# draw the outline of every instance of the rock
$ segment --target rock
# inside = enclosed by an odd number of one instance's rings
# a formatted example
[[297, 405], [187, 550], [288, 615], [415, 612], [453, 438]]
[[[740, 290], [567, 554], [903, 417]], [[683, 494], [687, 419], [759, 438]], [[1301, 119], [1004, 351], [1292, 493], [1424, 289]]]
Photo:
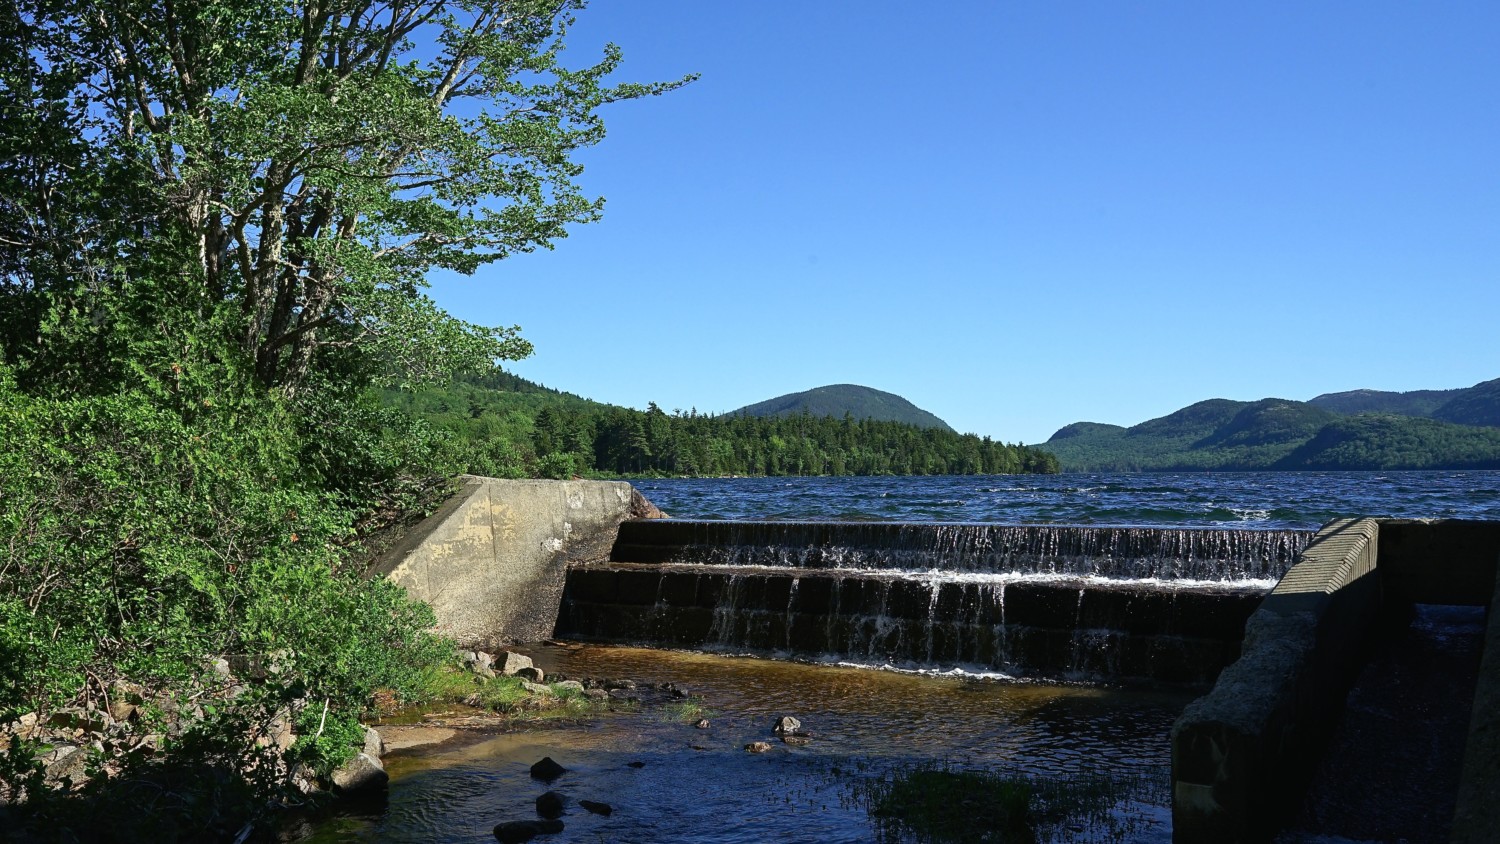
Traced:
[[772, 746], [770, 743], [763, 741], [757, 741], [745, 745], [745, 750], [752, 753], [763, 753], [771, 750]]
[[503, 675], [515, 675], [520, 669], [534, 667], [531, 659], [523, 655], [511, 652], [502, 652], [495, 655], [495, 668]]
[[465, 705], [473, 707], [480, 707], [483, 702], [482, 696], [476, 692], [465, 697], [461, 702]]
[[489, 668], [493, 668], [495, 664], [494, 657], [489, 653], [482, 651], [475, 651], [475, 661], [477, 665]]
[[370, 727], [366, 726], [364, 728], [364, 741], [363, 752], [378, 759], [384, 754], [384, 746], [383, 741], [378, 731]]
[[633, 680], [625, 679], [609, 679], [604, 681], [603, 686], [606, 690], [633, 690], [637, 688], [637, 684]]
[[259, 655], [236, 654], [227, 656], [225, 660], [233, 675], [242, 678], [254, 680], [265, 680], [269, 675], [267, 661]]
[[627, 764], [627, 766], [632, 768], [639, 769], [644, 767], [646, 763], [641, 761], [633, 761]]
[[518, 669], [514, 675], [523, 679], [537, 683], [542, 683], [545, 679], [545, 675], [542, 669], [532, 666]]
[[493, 679], [498, 675], [491, 667], [482, 665], [476, 663], [473, 668], [475, 674], [486, 679]]
[[291, 771], [291, 781], [294, 788], [304, 795], [309, 795], [321, 790], [317, 782], [316, 774], [312, 768], [305, 763], [300, 763]]
[[593, 689], [583, 689], [583, 695], [586, 699], [594, 701], [601, 701], [609, 699], [609, 693], [603, 689], [593, 688]]
[[389, 779], [379, 759], [362, 751], [332, 774], [331, 779], [335, 792], [344, 795], [351, 795], [368, 792], [384, 788]]
[[496, 825], [493, 830], [494, 837], [503, 844], [517, 844], [531, 840], [539, 835], [561, 833], [565, 827], [561, 820], [530, 820], [508, 822]]
[[566, 690], [586, 694], [586, 691], [581, 682], [574, 680], [565, 680], [552, 683], [554, 689], [559, 691]]
[[44, 770], [44, 780], [50, 785], [54, 785], [67, 778], [73, 786], [80, 785], [86, 780], [85, 771], [88, 759], [88, 753], [84, 748], [64, 745], [55, 749], [46, 757], [48, 761]]
[[778, 718], [773, 728], [774, 733], [781, 735], [796, 733], [801, 730], [802, 725], [799, 719], [791, 716], [783, 716]]
[[711, 725], [709, 720], [705, 718], [699, 718], [694, 725], [696, 729], [709, 729]]
[[21, 729], [30, 729], [35, 727], [39, 721], [39, 715], [35, 712], [21, 714], [17, 722]]
[[478, 661], [478, 656], [476, 652], [471, 650], [462, 650], [457, 653], [458, 658], [466, 667], [470, 666]]
[[647, 499], [637, 490], [632, 487], [631, 494], [629, 517], [633, 519], [654, 519], [669, 518], [665, 513]]
[[794, 746], [804, 746], [811, 743], [812, 739], [811, 735], [801, 734], [785, 734], [781, 736], [781, 741], [786, 744]]
[[212, 673], [221, 680], [230, 680], [233, 676], [229, 661], [221, 657], [209, 660], [209, 667]]
[[561, 817], [564, 812], [564, 796], [555, 791], [549, 790], [538, 797], [535, 802], [537, 814], [542, 818], [553, 819]]
[[526, 680], [522, 680], [520, 685], [530, 694], [552, 696], [554, 691], [547, 685]]
[[579, 805], [591, 813], [609, 817], [612, 813], [612, 807], [608, 804], [590, 800], [580, 800]]
[[623, 688], [617, 688], [607, 691], [607, 697], [611, 699], [628, 703], [634, 703], [639, 702], [639, 697], [635, 695], [631, 694], [631, 690]]
[[534, 778], [550, 782], [558, 778], [568, 770], [549, 757], [545, 757], [531, 767], [530, 774]]

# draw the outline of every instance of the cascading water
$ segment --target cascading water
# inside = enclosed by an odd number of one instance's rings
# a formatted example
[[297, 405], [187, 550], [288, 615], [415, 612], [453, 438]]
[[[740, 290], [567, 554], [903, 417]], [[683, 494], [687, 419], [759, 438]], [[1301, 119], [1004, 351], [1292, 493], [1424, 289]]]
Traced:
[[758, 651], [801, 658], [847, 660], [920, 669], [966, 669], [1052, 677], [1208, 682], [1237, 655], [1245, 619], [1310, 538], [1311, 532], [983, 525], [686, 522], [663, 520], [625, 523], [614, 549], [614, 563], [578, 567], [569, 572], [558, 636], [731, 651]]

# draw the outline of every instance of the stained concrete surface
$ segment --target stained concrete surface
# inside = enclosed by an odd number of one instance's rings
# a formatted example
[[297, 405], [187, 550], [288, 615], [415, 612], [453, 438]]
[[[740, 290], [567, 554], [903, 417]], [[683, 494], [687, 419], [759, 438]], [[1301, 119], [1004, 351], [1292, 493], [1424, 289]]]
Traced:
[[1336, 729], [1296, 819], [1277, 840], [1281, 844], [1334, 841], [1436, 843], [1449, 839], [1484, 636], [1484, 611], [1478, 608], [1420, 605], [1411, 624], [1383, 635], [1350, 693], [1345, 714]]

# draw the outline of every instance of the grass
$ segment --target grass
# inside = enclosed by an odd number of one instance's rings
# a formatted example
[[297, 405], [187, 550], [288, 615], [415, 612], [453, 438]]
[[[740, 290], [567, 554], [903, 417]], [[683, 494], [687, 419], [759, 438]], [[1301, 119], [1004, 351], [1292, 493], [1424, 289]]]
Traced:
[[574, 689], [551, 687], [552, 694], [536, 693], [526, 690], [523, 679], [511, 676], [483, 677], [456, 666], [445, 666], [427, 671], [424, 676], [421, 689], [421, 704], [458, 704], [471, 706], [519, 719], [534, 719], [580, 717], [594, 714], [607, 707], [607, 703], [601, 703], [590, 700]]
[[663, 721], [686, 723], [694, 723], [701, 719], [714, 717], [719, 713], [704, 705], [702, 698], [691, 697], [663, 704], [660, 708], [658, 717]]

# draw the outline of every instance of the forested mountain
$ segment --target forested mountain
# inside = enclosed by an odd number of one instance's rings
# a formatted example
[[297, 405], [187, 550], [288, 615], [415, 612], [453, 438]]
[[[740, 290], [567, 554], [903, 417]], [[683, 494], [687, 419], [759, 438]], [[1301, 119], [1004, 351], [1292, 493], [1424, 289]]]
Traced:
[[900, 422], [924, 428], [934, 428], [950, 432], [955, 432], [946, 422], [897, 395], [867, 387], [849, 384], [836, 384], [784, 395], [741, 408], [732, 414], [755, 416], [779, 416], [806, 413], [816, 417], [829, 417], [842, 418], [847, 414], [858, 420], [867, 419]]
[[653, 403], [644, 411], [602, 404], [537, 385], [506, 373], [411, 391], [386, 391], [384, 403], [413, 415], [440, 432], [454, 462], [475, 473], [509, 478], [536, 474], [563, 478], [574, 474], [768, 475], [992, 474], [1056, 472], [1057, 459], [1045, 451], [931, 427], [924, 428], [902, 422], [814, 415], [806, 410], [790, 415], [700, 414], [696, 410], [665, 412]]
[[1462, 425], [1481, 426], [1500, 426], [1500, 379], [1493, 379], [1468, 388], [1445, 390], [1424, 390], [1405, 392], [1390, 392], [1371, 390], [1359, 390], [1321, 395], [1308, 402], [1339, 414], [1384, 413], [1436, 419]]
[[[1310, 403], [1271, 398], [1249, 403], [1214, 398], [1129, 428], [1085, 422], [1065, 426], [1041, 447], [1057, 455], [1065, 471], [1159, 471], [1184, 470], [1471, 468], [1500, 468], [1500, 428], [1475, 426], [1500, 423], [1500, 383], [1499, 379], [1465, 390], [1398, 394], [1369, 391], [1325, 395]], [[1340, 414], [1333, 407], [1398, 406], [1416, 407], [1435, 396], [1445, 400], [1429, 412], [1447, 414], [1453, 421], [1387, 413]], [[1459, 420], [1497, 420], [1455, 424]]]

